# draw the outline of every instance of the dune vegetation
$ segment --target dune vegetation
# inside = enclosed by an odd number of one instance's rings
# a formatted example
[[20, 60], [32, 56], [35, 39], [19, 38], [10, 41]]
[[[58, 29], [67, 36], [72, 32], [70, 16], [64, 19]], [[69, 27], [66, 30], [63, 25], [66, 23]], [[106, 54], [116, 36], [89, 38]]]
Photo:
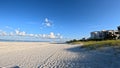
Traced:
[[[120, 47], [120, 40], [103, 40], [101, 41], [79, 41], [71, 42], [72, 44], [83, 44], [83, 46], [81, 47], [91, 49], [95, 49], [103, 47]], [[69, 43], [70, 43], [70, 42], [69, 42]]]

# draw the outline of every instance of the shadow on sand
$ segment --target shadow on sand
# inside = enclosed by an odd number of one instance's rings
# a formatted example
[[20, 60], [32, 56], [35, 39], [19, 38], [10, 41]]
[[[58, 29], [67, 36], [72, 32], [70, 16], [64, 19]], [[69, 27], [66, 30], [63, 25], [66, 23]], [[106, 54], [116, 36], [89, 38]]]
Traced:
[[69, 66], [69, 68], [120, 68], [120, 64], [119, 66], [120, 62], [120, 56], [118, 57], [117, 57], [111, 53], [108, 54], [106, 53], [95, 50], [91, 50], [91, 51], [86, 49], [79, 46], [75, 46], [77, 47], [71, 47], [73, 48], [64, 49], [67, 51], [72, 52], [72, 54], [74, 54], [70, 56], [73, 56], [75, 54], [77, 54], [77, 57], [76, 57], [71, 60], [66, 60], [69, 61], [70, 64], [68, 64], [66, 63], [67, 66]]
[[78, 52], [77, 53], [89, 51], [87, 49], [83, 48], [80, 46], [76, 46], [76, 47], [65, 49], [66, 50], [72, 52], [76, 52], [74, 53]]
[[14, 66], [12, 67], [0, 67], [1, 68], [21, 68], [18, 66]]
[[12, 66], [14, 67], [9, 67], [12, 68], [21, 68], [18, 66]]

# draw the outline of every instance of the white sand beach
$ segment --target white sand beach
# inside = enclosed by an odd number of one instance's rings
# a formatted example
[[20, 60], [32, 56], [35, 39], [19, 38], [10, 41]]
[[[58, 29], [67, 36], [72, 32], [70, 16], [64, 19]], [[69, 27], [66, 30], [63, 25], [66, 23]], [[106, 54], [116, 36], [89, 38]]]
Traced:
[[115, 56], [113, 52], [110, 52], [109, 48], [107, 51], [103, 52], [94, 50], [90, 51], [80, 48], [80, 45], [76, 45], [60, 44], [53, 44], [42, 42], [0, 42], [0, 67], [13, 68], [120, 68], [120, 55]]

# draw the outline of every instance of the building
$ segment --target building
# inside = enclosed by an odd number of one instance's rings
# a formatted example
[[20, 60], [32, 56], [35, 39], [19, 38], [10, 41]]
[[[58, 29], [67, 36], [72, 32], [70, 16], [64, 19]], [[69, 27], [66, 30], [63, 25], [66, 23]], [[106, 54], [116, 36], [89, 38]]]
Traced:
[[120, 37], [120, 26], [118, 26], [118, 30], [107, 30], [97, 31], [91, 32], [91, 35], [90, 39], [119, 39]]

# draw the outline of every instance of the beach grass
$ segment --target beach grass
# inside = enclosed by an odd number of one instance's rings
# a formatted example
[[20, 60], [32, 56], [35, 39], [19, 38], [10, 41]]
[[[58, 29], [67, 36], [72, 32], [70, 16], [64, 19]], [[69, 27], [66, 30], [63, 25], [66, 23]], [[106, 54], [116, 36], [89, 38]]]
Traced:
[[74, 44], [83, 44], [83, 46], [81, 47], [91, 49], [95, 49], [103, 47], [108, 47], [113, 46], [111, 47], [119, 46], [120, 48], [120, 40], [105, 40], [101, 41], [92, 41], [78, 42], [71, 42]]

